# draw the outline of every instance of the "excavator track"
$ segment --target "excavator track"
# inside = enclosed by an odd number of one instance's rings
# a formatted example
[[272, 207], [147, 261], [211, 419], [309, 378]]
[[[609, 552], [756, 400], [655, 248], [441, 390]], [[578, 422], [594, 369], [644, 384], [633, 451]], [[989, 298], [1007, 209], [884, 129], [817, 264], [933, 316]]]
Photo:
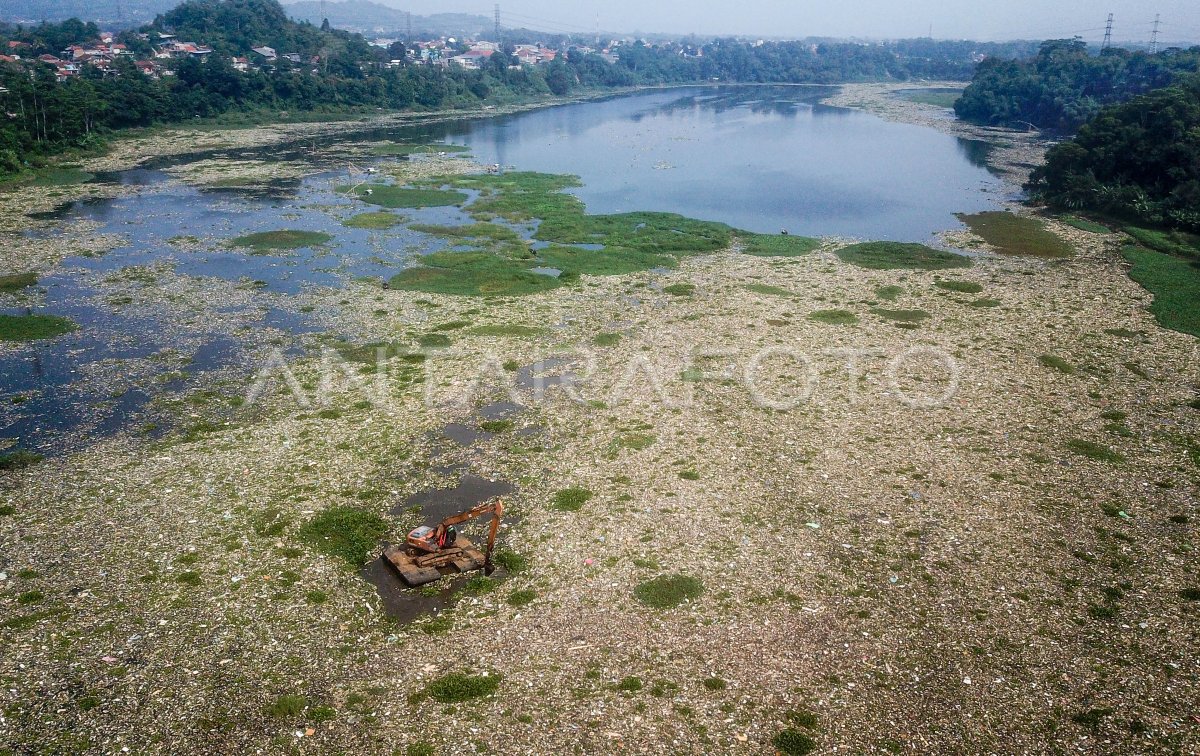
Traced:
[[444, 576], [465, 573], [484, 569], [486, 565], [486, 556], [471, 540], [459, 535], [453, 546], [433, 554], [424, 554], [403, 546], [389, 545], [383, 549], [383, 557], [399, 574], [409, 587], [416, 587], [433, 582]]

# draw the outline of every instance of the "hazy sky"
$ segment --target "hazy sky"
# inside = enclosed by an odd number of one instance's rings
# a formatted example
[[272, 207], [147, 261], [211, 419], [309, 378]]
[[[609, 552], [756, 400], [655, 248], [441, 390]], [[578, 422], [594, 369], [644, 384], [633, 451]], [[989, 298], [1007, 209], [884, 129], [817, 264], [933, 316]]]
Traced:
[[[1155, 14], [1162, 16], [1161, 40], [1200, 40], [1200, 0], [742, 0], [738, 2], [711, 2], [692, 0], [500, 0], [506, 25], [523, 25], [548, 31], [591, 31], [598, 24], [605, 30], [779, 36], [910, 37], [928, 36], [931, 23], [935, 38], [999, 39], [1069, 37], [1077, 34], [1088, 40], [1101, 41], [1107, 13], [1115, 13], [1114, 38], [1123, 41], [1149, 40]], [[376, 0], [417, 13], [467, 11], [492, 16], [493, 2], [478, 0]]]

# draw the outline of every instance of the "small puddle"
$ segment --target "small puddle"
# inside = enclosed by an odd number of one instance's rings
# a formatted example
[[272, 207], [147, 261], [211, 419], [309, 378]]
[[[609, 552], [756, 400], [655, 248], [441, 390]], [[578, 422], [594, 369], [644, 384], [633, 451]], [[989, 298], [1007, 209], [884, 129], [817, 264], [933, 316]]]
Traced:
[[438, 590], [434, 593], [408, 587], [398, 576], [391, 566], [380, 556], [361, 570], [360, 576], [375, 587], [387, 614], [401, 624], [408, 624], [425, 615], [435, 614], [454, 605], [454, 595], [460, 586], [452, 585]]
[[550, 358], [519, 369], [516, 375], [516, 382], [520, 389], [533, 392], [539, 397], [543, 396], [546, 389], [553, 386], [568, 385], [573, 385], [578, 377], [570, 372], [550, 375], [549, 371], [557, 370], [569, 364], [571, 360], [567, 358]]
[[492, 439], [492, 434], [483, 431], [476, 426], [459, 423], [450, 423], [441, 430], [441, 436], [462, 447], [470, 447], [481, 441], [486, 441]]
[[525, 408], [518, 404], [511, 402], [498, 402], [483, 407], [479, 410], [479, 414], [483, 419], [492, 421], [509, 419], [523, 411]]
[[468, 474], [462, 476], [458, 485], [454, 488], [440, 489], [423, 492], [410, 497], [392, 510], [392, 514], [399, 515], [414, 507], [420, 507], [423, 519], [428, 524], [433, 524], [453, 514], [468, 510], [494, 497], [512, 494], [517, 489], [508, 482], [488, 479]]

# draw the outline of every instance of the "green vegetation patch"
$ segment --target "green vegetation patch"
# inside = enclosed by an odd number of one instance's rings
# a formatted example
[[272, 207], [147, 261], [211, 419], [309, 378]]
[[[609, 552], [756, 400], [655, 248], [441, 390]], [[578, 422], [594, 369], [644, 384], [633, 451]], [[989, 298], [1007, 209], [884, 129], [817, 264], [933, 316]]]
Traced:
[[698, 599], [704, 592], [703, 584], [699, 579], [689, 576], [676, 574], [659, 576], [639, 584], [634, 589], [634, 597], [644, 605], [652, 608], [667, 609], [676, 607], [686, 602]]
[[968, 303], [968, 306], [981, 309], [998, 307], [1004, 304], [999, 300], [987, 298], [979, 298]]
[[338, 187], [342, 194], [350, 194], [367, 203], [393, 209], [416, 209], [432, 207], [460, 206], [470, 198], [465, 193], [445, 190], [409, 188], [395, 185], [381, 184], [362, 185]]
[[273, 717], [280, 718], [294, 719], [300, 716], [308, 708], [308, 702], [305, 697], [294, 694], [285, 694], [280, 696], [267, 707], [267, 714]]
[[643, 681], [639, 678], [635, 676], [627, 676], [617, 683], [616, 688], [619, 691], [632, 693], [640, 691], [644, 686]]
[[494, 694], [501, 682], [501, 676], [492, 674], [479, 676], [475, 676], [462, 673], [451, 673], [430, 682], [425, 689], [425, 693], [431, 698], [441, 703], [457, 703], [484, 697]]
[[793, 728], [789, 728], [780, 732], [773, 738], [772, 743], [779, 753], [789, 756], [805, 756], [815, 751], [817, 746], [813, 737], [799, 730]]
[[1108, 463], [1121, 463], [1125, 461], [1125, 457], [1119, 453], [1104, 445], [1089, 441], [1078, 439], [1072, 439], [1067, 442], [1066, 447], [1077, 454], [1096, 461]]
[[871, 311], [874, 315], [894, 322], [907, 323], [918, 323], [929, 319], [932, 316], [926, 311], [917, 309], [915, 310], [895, 310], [879, 308], [873, 308]]
[[1068, 375], [1076, 373], [1076, 368], [1061, 357], [1051, 354], [1044, 354], [1038, 357], [1038, 360], [1043, 366], [1051, 368]]
[[975, 282], [954, 280], [940, 280], [935, 282], [935, 286], [945, 290], [954, 292], [975, 294], [983, 292], [984, 286]]
[[1002, 254], [1025, 255], [1046, 258], [1064, 258], [1072, 256], [1075, 251], [1071, 245], [1050, 231], [1042, 220], [1017, 215], [1002, 211], [988, 211], [975, 214], [960, 214], [956, 216], [976, 235]]
[[896, 285], [885, 285], [876, 289], [875, 293], [877, 298], [884, 301], [894, 301], [904, 294], [905, 290], [901, 287]]
[[44, 459], [43, 455], [24, 449], [18, 449], [0, 455], [0, 470], [18, 470], [30, 467], [40, 462]]
[[561, 270], [564, 274], [585, 275], [621, 275], [656, 268], [676, 268], [678, 259], [669, 255], [616, 247], [594, 250], [568, 246], [552, 245], [536, 252], [536, 265]]
[[816, 322], [832, 325], [850, 325], [857, 324], [859, 320], [858, 316], [850, 311], [838, 309], [812, 311], [807, 317]]
[[453, 144], [410, 144], [395, 143], [375, 145], [371, 149], [372, 154], [379, 156], [406, 156], [416, 154], [437, 154], [441, 153], [458, 154], [470, 152], [470, 148], [466, 146]]
[[522, 589], [513, 592], [506, 598], [506, 603], [514, 607], [523, 607], [533, 602], [537, 597], [537, 593], [530, 589]]
[[566, 512], [576, 512], [582, 509], [585, 503], [591, 499], [594, 495], [590, 490], [576, 487], [558, 491], [554, 496], [553, 501], [554, 509]]
[[1074, 228], [1091, 233], [1100, 234], [1107, 234], [1112, 233], [1112, 230], [1106, 226], [1093, 221], [1075, 216], [1068, 215], [1059, 218], [1060, 221]]
[[552, 290], [563, 284], [556, 278], [531, 272], [518, 263], [487, 252], [441, 252], [425, 256], [426, 267], [415, 267], [404, 270], [390, 280], [391, 289], [463, 296], [509, 296], [530, 294]]
[[1155, 230], [1136, 227], [1125, 227], [1124, 232], [1133, 238], [1139, 245], [1158, 252], [1181, 257], [1200, 258], [1200, 235], [1174, 230]]
[[546, 332], [544, 328], [514, 324], [488, 324], [471, 328], [468, 333], [475, 335], [494, 337], [503, 337], [524, 338], [540, 336]]
[[668, 285], [663, 287], [663, 291], [671, 296], [684, 297], [689, 297], [694, 295], [696, 288], [694, 284], [680, 283]]
[[71, 186], [89, 182], [95, 179], [95, 175], [78, 168], [69, 167], [41, 169], [30, 183], [32, 186], [43, 187]]
[[[723, 224], [700, 221], [669, 213], [630, 213], [610, 215], [588, 215], [582, 202], [563, 191], [580, 185], [578, 177], [528, 172], [432, 177], [405, 191], [438, 193], [459, 198], [446, 204], [459, 204], [466, 198], [459, 190], [475, 190], [480, 195], [465, 209], [478, 223], [461, 226], [412, 225], [411, 230], [463, 241], [459, 248], [426, 256], [423, 260], [426, 267], [409, 269], [398, 274], [390, 283], [394, 288], [455, 295], [525, 295], [553, 289], [584, 275], [620, 275], [645, 270], [677, 267], [679, 256], [712, 252], [728, 247], [734, 230]], [[533, 251], [517, 231], [492, 221], [499, 219], [514, 223], [538, 223], [533, 238], [551, 245]], [[375, 185], [355, 188], [361, 198], [374, 203], [395, 187]], [[534, 266], [561, 271], [559, 278], [530, 271]], [[682, 297], [693, 293], [680, 291], [666, 290]]]
[[935, 270], [966, 268], [973, 264], [971, 259], [963, 255], [936, 249], [920, 244], [893, 242], [868, 242], [852, 245], [838, 250], [836, 254], [842, 261], [864, 268], [878, 270], [904, 269]]
[[251, 249], [258, 253], [314, 247], [327, 243], [333, 239], [331, 235], [321, 232], [294, 230], [277, 230], [246, 235], [235, 238], [230, 242], [233, 246]]
[[743, 246], [742, 250], [744, 254], [763, 257], [789, 257], [802, 256], [810, 253], [821, 246], [820, 239], [790, 235], [750, 234], [739, 231], [737, 235]]
[[1150, 311], [1162, 327], [1200, 337], [1200, 262], [1138, 247], [1126, 246], [1121, 253], [1132, 266], [1129, 272], [1129, 277], [1155, 296]]
[[449, 239], [484, 239], [494, 241], [522, 241], [521, 235], [509, 227], [493, 223], [481, 222], [467, 225], [448, 225], [410, 224], [409, 229], [417, 232]]
[[600, 347], [609, 347], [617, 345], [621, 339], [621, 334], [613, 332], [603, 332], [596, 335], [593, 340], [593, 344]]
[[21, 274], [0, 275], [0, 292], [16, 292], [36, 284], [38, 280], [36, 273], [19, 273]]
[[77, 326], [74, 322], [64, 317], [43, 315], [0, 315], [0, 341], [23, 342], [54, 338], [70, 332], [76, 330]]
[[300, 540], [325, 555], [342, 559], [350, 566], [356, 568], [366, 563], [388, 530], [387, 522], [377, 514], [353, 507], [334, 507], [325, 510], [300, 527], [297, 534]]
[[502, 567], [510, 573], [517, 573], [525, 571], [529, 565], [527, 557], [507, 548], [500, 548], [494, 553], [493, 560], [496, 565]]
[[389, 229], [403, 222], [403, 217], [387, 212], [369, 212], [356, 215], [343, 221], [343, 225], [347, 227], [364, 229], [381, 230]]
[[587, 215], [583, 203], [562, 191], [582, 185], [576, 176], [524, 172], [503, 174], [438, 177], [425, 182], [424, 186], [449, 186], [454, 188], [479, 190], [481, 196], [466, 209], [471, 215], [482, 221], [498, 217], [514, 222], [541, 221], [534, 238], [543, 241], [569, 245], [585, 244], [628, 249], [659, 254], [682, 255], [716, 251], [728, 247], [732, 238], [732, 229], [724, 224], [700, 221], [669, 213], [640, 212], [608, 215]]

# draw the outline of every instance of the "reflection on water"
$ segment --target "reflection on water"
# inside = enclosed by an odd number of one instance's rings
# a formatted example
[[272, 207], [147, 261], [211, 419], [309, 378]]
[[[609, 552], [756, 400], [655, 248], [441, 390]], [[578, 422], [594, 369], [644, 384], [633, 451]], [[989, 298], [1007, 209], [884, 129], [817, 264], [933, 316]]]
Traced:
[[532, 170], [579, 174], [586, 186], [576, 191], [592, 212], [669, 211], [761, 232], [776, 232], [784, 228], [796, 233], [926, 242], [936, 230], [956, 227], [955, 211], [996, 209], [1003, 187], [985, 168], [981, 147], [924, 127], [890, 123], [865, 113], [817, 104], [831, 90], [818, 87], [720, 87], [661, 91], [528, 113], [510, 117], [442, 124], [427, 131], [426, 136], [466, 143], [481, 161]]

